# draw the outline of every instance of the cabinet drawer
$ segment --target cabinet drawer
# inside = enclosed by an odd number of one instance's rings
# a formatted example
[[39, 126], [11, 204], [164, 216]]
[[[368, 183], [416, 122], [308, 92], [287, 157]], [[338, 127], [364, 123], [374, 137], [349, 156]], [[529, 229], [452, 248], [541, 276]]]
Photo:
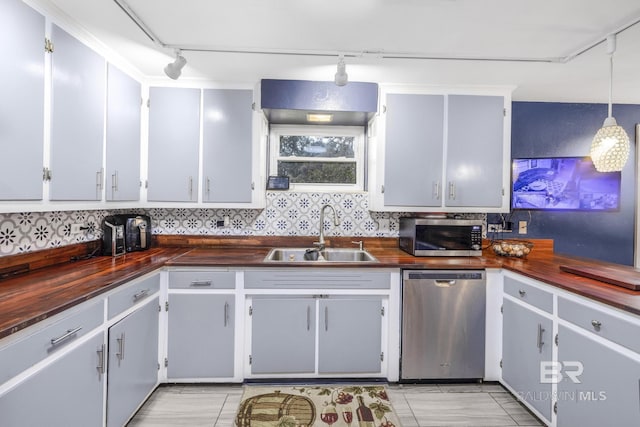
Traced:
[[160, 285], [160, 274], [154, 274], [154, 275], [142, 280], [124, 286], [124, 288], [109, 296], [108, 299], [108, 318], [110, 319], [148, 297], [159, 291]]
[[99, 301], [91, 302], [84, 306], [77, 307], [59, 315], [59, 320], [43, 328], [37, 325], [31, 326], [34, 332], [20, 340], [0, 349], [0, 384], [9, 379], [50, 355], [58, 351], [82, 336], [88, 333], [103, 323], [104, 317], [104, 303], [101, 298]]
[[261, 289], [265, 288], [276, 289], [303, 289], [312, 288], [335, 289], [390, 289], [390, 278], [387, 272], [365, 272], [354, 270], [329, 269], [325, 270], [312, 270], [295, 268], [290, 270], [280, 269], [258, 270], [247, 270], [244, 275], [245, 289]]
[[509, 277], [505, 277], [504, 282], [504, 291], [505, 293], [536, 307], [549, 313], [553, 313], [553, 294], [522, 282], [516, 279]]
[[559, 297], [558, 300], [558, 313], [559, 317], [595, 334], [632, 350], [636, 352], [640, 353], [640, 325], [631, 321], [597, 309], [574, 301]]
[[235, 271], [221, 271], [201, 270], [199, 271], [169, 271], [169, 289], [235, 289]]

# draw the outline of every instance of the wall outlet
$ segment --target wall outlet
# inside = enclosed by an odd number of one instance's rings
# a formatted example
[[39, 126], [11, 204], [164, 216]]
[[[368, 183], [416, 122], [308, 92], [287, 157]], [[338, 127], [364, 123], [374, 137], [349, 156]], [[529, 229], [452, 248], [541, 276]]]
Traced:
[[379, 231], [389, 231], [390, 227], [390, 220], [386, 218], [382, 218], [377, 221], [378, 223], [378, 227]]
[[83, 231], [84, 225], [82, 224], [77, 223], [75, 224], [71, 224], [70, 234], [79, 234]]
[[519, 234], [527, 234], [527, 221], [519, 221]]

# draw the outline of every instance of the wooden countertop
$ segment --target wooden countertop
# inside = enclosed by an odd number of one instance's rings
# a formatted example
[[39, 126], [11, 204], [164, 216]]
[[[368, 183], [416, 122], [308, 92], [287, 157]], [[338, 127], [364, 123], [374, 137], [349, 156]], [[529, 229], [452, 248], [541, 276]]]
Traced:
[[[208, 239], [204, 245], [199, 237], [194, 241], [189, 243], [198, 247], [186, 247], [171, 243], [171, 239], [159, 241], [162, 246], [116, 258], [102, 256], [73, 262], [66, 262], [0, 280], [0, 338], [5, 337], [71, 307], [163, 266], [178, 267], [198, 266], [213, 267], [278, 267], [301, 266], [334, 268], [339, 267], [354, 267], [353, 263], [309, 264], [276, 262], [263, 262], [270, 247], [306, 247], [311, 243], [304, 239], [275, 238], [268, 244], [253, 242], [248, 239]], [[357, 264], [357, 268], [440, 269], [470, 269], [503, 268], [604, 303], [640, 316], [640, 291], [634, 291], [561, 271], [559, 265], [580, 265], [614, 267], [630, 274], [639, 274], [636, 270], [630, 267], [567, 256], [556, 255], [549, 251], [535, 249], [527, 260], [499, 257], [486, 249], [482, 257], [414, 257], [398, 249], [396, 239], [370, 239], [365, 239], [365, 247], [380, 263]], [[353, 246], [348, 238], [328, 240], [329, 246]]]

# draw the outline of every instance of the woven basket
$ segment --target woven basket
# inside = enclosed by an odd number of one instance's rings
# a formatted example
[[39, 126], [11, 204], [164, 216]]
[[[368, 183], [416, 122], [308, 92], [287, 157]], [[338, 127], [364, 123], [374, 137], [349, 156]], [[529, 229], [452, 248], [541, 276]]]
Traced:
[[504, 240], [497, 240], [492, 242], [492, 248], [495, 254], [502, 256], [524, 258], [531, 252], [534, 246], [532, 242], [521, 240], [506, 239]]

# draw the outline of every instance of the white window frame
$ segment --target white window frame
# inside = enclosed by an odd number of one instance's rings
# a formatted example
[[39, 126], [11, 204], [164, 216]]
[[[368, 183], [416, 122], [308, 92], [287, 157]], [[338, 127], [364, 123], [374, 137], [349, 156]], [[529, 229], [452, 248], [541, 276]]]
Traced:
[[[317, 183], [290, 183], [290, 189], [294, 191], [319, 192], [333, 191], [344, 192], [358, 192], [364, 190], [365, 152], [365, 128], [360, 126], [329, 126], [307, 125], [272, 125], [270, 130], [269, 145], [269, 164], [270, 176], [278, 173], [278, 161], [299, 161], [303, 162], [316, 161], [325, 163], [332, 162], [356, 162], [356, 184]], [[354, 158], [334, 158], [290, 157], [280, 157], [280, 135], [319, 136], [349, 136], [354, 137]]]

